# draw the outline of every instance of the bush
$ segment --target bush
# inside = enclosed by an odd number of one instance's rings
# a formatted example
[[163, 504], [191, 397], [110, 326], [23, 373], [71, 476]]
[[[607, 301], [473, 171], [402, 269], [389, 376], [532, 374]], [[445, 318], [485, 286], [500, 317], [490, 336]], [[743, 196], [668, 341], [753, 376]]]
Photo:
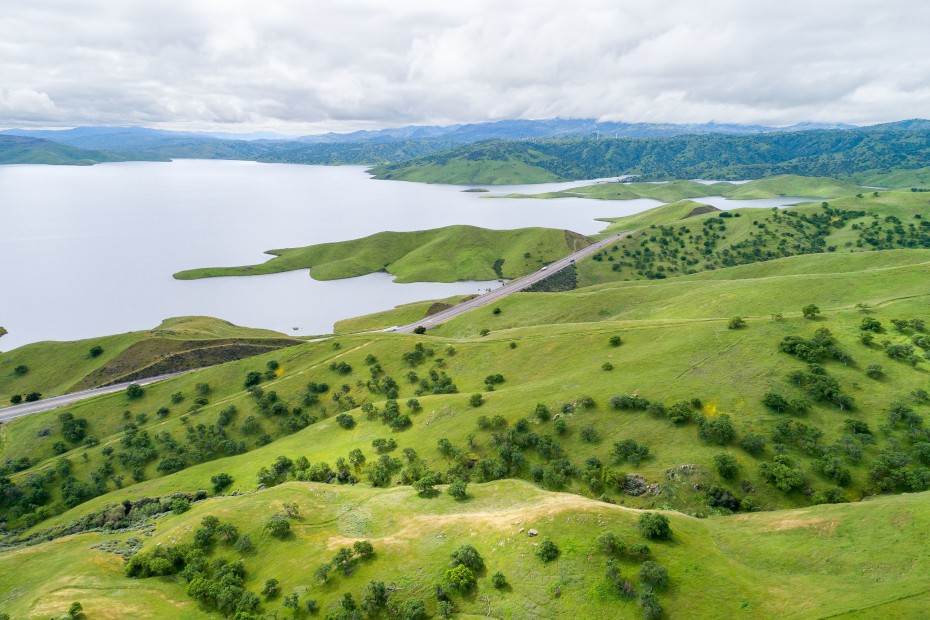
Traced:
[[249, 554], [254, 552], [255, 548], [248, 534], [244, 534], [238, 538], [234, 546], [235, 550], [241, 554]]
[[272, 578], [267, 580], [266, 581], [264, 587], [261, 592], [262, 596], [263, 596], [267, 599], [271, 599], [277, 597], [280, 592], [279, 580]]
[[355, 422], [354, 418], [349, 414], [343, 413], [336, 416], [336, 421], [340, 427], [346, 430], [350, 430], [355, 426]]
[[215, 493], [219, 493], [233, 483], [233, 477], [226, 473], [220, 473], [211, 477], [211, 481]]
[[142, 387], [138, 384], [133, 383], [126, 387], [126, 394], [127, 398], [132, 399], [136, 399], [140, 398], [144, 395], [144, 391]]
[[881, 379], [884, 375], [882, 366], [875, 364], [871, 364], [865, 367], [865, 374], [870, 378], [877, 380]]
[[646, 512], [639, 517], [638, 524], [638, 529], [643, 536], [649, 539], [667, 539], [671, 538], [672, 534], [668, 518], [664, 515], [660, 513]]
[[753, 456], [757, 456], [763, 452], [765, 448], [766, 441], [765, 437], [759, 434], [747, 433], [740, 442], [740, 447]]
[[702, 420], [699, 426], [699, 434], [700, 438], [706, 441], [710, 441], [719, 445], [725, 445], [733, 441], [736, 435], [735, 429], [732, 423], [730, 416], [726, 414], [722, 414], [710, 420]]
[[732, 480], [738, 475], [739, 469], [739, 465], [736, 459], [732, 456], [725, 453], [715, 455], [714, 459], [716, 468], [719, 475], [726, 480]]
[[456, 480], [450, 484], [447, 491], [450, 496], [457, 500], [461, 501], [467, 499], [467, 482], [460, 480]]
[[621, 336], [617, 335], [615, 335], [610, 337], [609, 341], [609, 345], [613, 347], [617, 347], [621, 345], [623, 342]]
[[466, 592], [472, 589], [476, 584], [475, 576], [473, 571], [464, 565], [456, 565], [446, 571], [445, 578], [446, 584], [453, 590], [460, 592]]
[[25, 364], [19, 364], [13, 370], [14, 374], [18, 376], [22, 376], [28, 373], [29, 369]]
[[93, 358], [100, 356], [104, 351], [103, 347], [99, 345], [94, 345], [89, 351], [89, 356]]
[[610, 362], [605, 362], [601, 367], [603, 371], [612, 371], [614, 368], [613, 364]]
[[746, 322], [744, 318], [738, 315], [729, 319], [727, 326], [727, 328], [733, 330], [740, 329], [746, 326]]
[[622, 553], [625, 549], [625, 544], [616, 535], [611, 532], [605, 532], [600, 534], [596, 540], [597, 548], [603, 553], [610, 555], [617, 553]]
[[662, 592], [668, 587], [669, 579], [667, 569], [652, 561], [645, 561], [640, 568], [640, 581], [651, 590]]
[[555, 543], [550, 538], [543, 538], [539, 543], [535, 551], [536, 556], [542, 561], [547, 563], [556, 559], [559, 554], [559, 550]]
[[450, 565], [454, 567], [459, 565], [464, 566], [475, 572], [479, 572], [483, 570], [485, 565], [483, 559], [478, 551], [471, 544], [464, 544], [452, 552]]
[[413, 330], [414, 334], [416, 334], [420, 335], [425, 333], [427, 329], [423, 326], [418, 326]]
[[469, 400], [469, 404], [473, 407], [477, 407], [481, 406], [484, 402], [483, 396], [477, 393], [470, 396]]
[[276, 514], [271, 517], [265, 524], [265, 528], [271, 535], [281, 539], [285, 538], [290, 535], [291, 530], [290, 523], [285, 516]]
[[821, 312], [818, 306], [814, 304], [809, 304], [802, 307], [802, 314], [804, 318], [811, 319], [815, 319]]
[[501, 589], [507, 586], [507, 582], [506, 577], [502, 572], [498, 571], [492, 575], [491, 580], [493, 586], [497, 589]]

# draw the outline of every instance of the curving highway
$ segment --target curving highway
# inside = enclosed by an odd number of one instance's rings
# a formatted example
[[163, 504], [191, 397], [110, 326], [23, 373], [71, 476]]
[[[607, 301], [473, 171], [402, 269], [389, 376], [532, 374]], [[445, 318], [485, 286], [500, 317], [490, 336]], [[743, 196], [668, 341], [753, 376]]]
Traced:
[[450, 320], [478, 307], [484, 306], [514, 293], [519, 292], [569, 266], [576, 261], [592, 254], [635, 232], [634, 230], [627, 230], [595, 243], [554, 262], [542, 269], [528, 275], [511, 281], [501, 287], [437, 313], [416, 322], [389, 330], [401, 333], [413, 333], [417, 327], [431, 328]]

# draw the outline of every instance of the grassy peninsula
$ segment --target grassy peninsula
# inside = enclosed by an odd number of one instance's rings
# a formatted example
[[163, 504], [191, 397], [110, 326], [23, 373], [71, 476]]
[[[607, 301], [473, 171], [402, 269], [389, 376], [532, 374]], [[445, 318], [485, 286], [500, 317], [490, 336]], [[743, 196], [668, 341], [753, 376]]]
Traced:
[[276, 258], [258, 265], [234, 267], [193, 269], [176, 273], [175, 278], [185, 280], [212, 277], [257, 275], [304, 269], [309, 269], [311, 277], [320, 280], [342, 279], [382, 271], [395, 275], [397, 282], [480, 280], [520, 277], [591, 243], [586, 237], [570, 231], [541, 228], [528, 228], [512, 230], [493, 230], [459, 225], [430, 230], [407, 232], [385, 232], [354, 240], [287, 249], [267, 251]]

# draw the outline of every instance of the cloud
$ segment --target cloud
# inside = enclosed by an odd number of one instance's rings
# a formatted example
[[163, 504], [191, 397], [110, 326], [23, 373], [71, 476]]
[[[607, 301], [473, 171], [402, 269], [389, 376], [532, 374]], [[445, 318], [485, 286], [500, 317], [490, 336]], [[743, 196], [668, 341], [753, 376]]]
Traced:
[[652, 122], [731, 122], [785, 124], [807, 120], [867, 123], [928, 115], [930, 100], [930, 58], [925, 52], [930, 5], [914, 1], [839, 0], [762, 2], [667, 0], [661, 3], [624, 0], [472, 0], [466, 2], [343, 0], [188, 1], [32, 0], [5, 7], [0, 29], [0, 125], [142, 124], [152, 126], [230, 130], [326, 131], [400, 125], [564, 116]]

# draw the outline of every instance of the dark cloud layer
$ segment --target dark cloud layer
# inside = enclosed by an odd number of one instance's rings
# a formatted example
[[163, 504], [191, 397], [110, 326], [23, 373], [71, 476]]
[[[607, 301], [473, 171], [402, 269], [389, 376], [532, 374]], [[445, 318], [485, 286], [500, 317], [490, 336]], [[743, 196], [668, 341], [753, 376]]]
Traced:
[[56, 126], [88, 124], [126, 124], [235, 131], [270, 129], [295, 133], [429, 123], [470, 122], [505, 118], [580, 117], [649, 122], [731, 122], [785, 124], [808, 120], [869, 123], [930, 115], [930, 44], [927, 39], [930, 4], [916, 0], [647, 1], [611, 0], [470, 0], [466, 2], [349, 0], [279, 1], [198, 0], [147, 2], [136, 0], [33, 0], [5, 4], [0, 22], [0, 126]]

